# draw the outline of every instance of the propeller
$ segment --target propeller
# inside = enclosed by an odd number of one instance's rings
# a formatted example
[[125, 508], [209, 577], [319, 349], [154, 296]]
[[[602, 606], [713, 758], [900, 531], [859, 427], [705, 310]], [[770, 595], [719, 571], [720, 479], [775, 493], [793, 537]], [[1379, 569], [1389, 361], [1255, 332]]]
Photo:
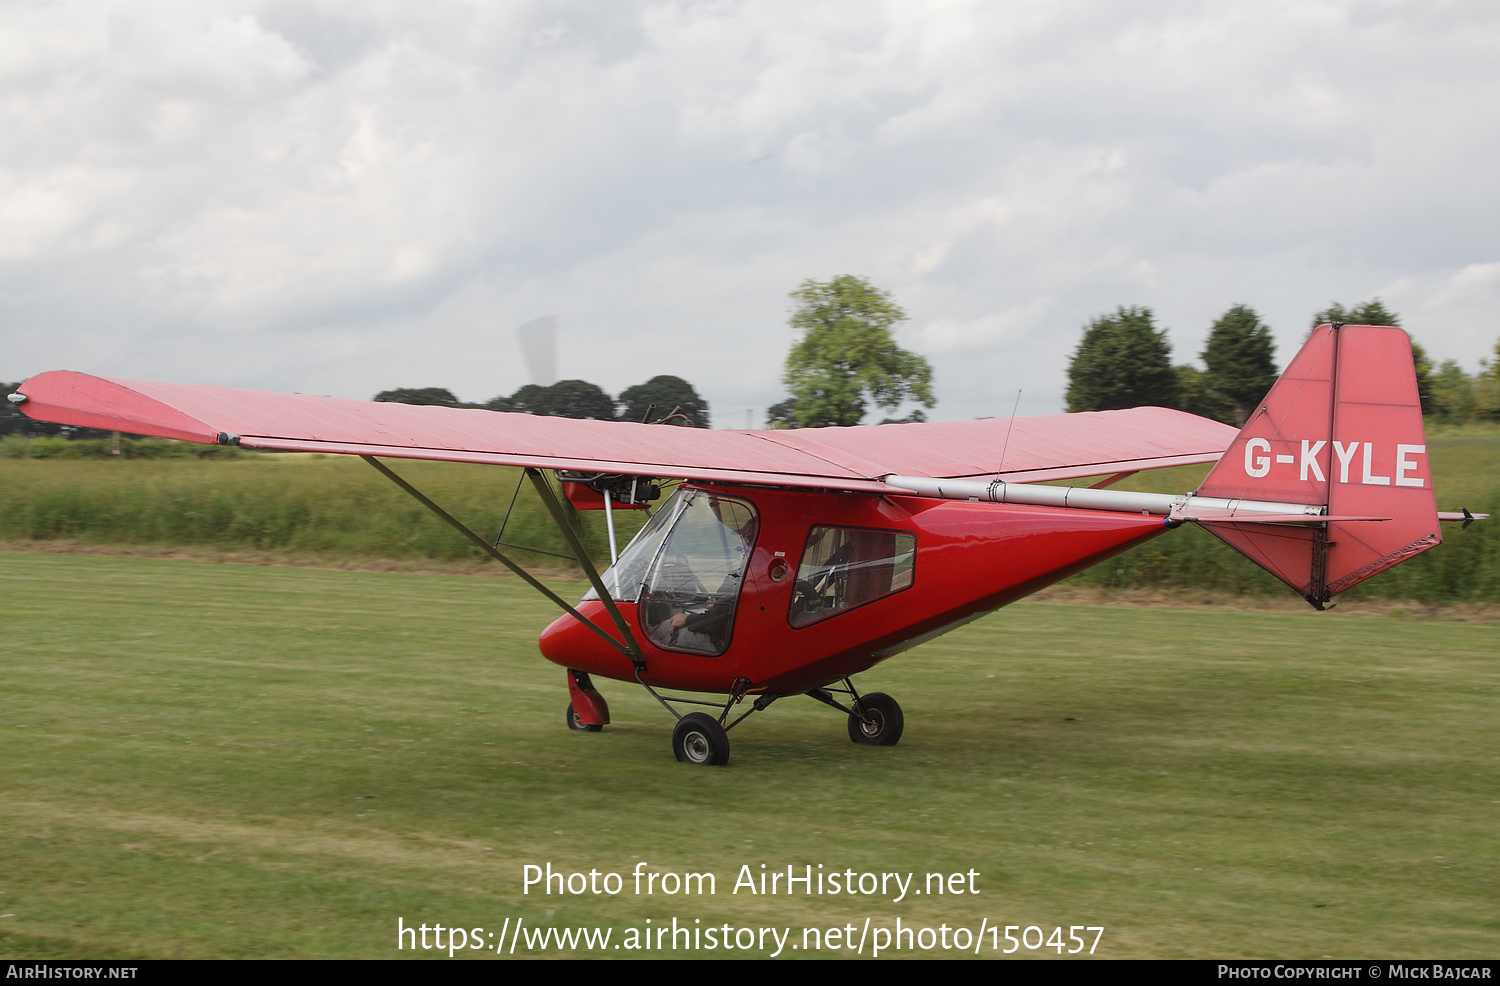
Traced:
[[550, 387], [558, 381], [557, 332], [557, 316], [546, 315], [528, 321], [517, 328], [517, 336], [527, 365], [531, 383], [543, 387]]

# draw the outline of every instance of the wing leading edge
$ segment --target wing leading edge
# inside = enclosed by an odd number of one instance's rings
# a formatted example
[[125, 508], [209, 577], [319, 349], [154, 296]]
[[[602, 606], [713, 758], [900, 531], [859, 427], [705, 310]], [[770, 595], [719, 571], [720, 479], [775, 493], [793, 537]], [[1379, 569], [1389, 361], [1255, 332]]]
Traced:
[[126, 381], [55, 370], [32, 377], [17, 390], [26, 398], [19, 409], [38, 420], [205, 443], [230, 442], [257, 449], [373, 455], [871, 492], [892, 492], [879, 480], [893, 474], [939, 478], [997, 476], [1013, 482], [1035, 482], [1216, 461], [1235, 436], [1235, 428], [1183, 412], [1154, 407], [1020, 418], [772, 431], [717, 431], [243, 390], [215, 386]]

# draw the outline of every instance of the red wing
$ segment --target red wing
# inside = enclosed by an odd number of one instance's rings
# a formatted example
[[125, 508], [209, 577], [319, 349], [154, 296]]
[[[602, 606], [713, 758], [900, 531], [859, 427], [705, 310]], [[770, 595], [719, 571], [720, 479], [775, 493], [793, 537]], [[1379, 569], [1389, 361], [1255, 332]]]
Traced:
[[879, 479], [892, 474], [948, 478], [999, 475], [1011, 481], [1062, 479], [1217, 460], [1237, 432], [1231, 427], [1178, 411], [1150, 408], [1022, 418], [777, 431], [719, 431], [264, 392], [209, 386], [123, 381], [58, 370], [33, 377], [18, 390], [28, 398], [20, 408], [32, 418], [72, 425], [208, 443], [236, 438], [243, 447], [278, 450], [330, 452], [876, 492], [889, 492]]

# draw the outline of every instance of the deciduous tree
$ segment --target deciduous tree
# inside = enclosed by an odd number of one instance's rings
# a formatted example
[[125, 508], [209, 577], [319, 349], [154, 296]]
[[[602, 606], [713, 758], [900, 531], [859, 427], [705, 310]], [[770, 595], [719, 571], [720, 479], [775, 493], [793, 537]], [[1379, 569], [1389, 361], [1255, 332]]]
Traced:
[[584, 419], [614, 420], [615, 415], [615, 403], [609, 394], [595, 384], [576, 379], [560, 381], [548, 388], [550, 403], [547, 413], [556, 416]]
[[1069, 366], [1068, 408], [1070, 412], [1117, 409], [1148, 405], [1177, 407], [1179, 403], [1178, 374], [1170, 362], [1171, 347], [1165, 332], [1155, 329], [1153, 312], [1149, 308], [1120, 306], [1114, 314], [1099, 317], [1084, 327], [1084, 333]]
[[[1378, 297], [1350, 308], [1335, 302], [1325, 309], [1314, 314], [1311, 328], [1326, 323], [1337, 323], [1363, 325], [1382, 325], [1403, 327], [1399, 315], [1387, 309]], [[1433, 415], [1437, 409], [1434, 394], [1433, 365], [1424, 348], [1413, 339], [1412, 344], [1413, 358], [1422, 410], [1424, 415]]]
[[547, 387], [534, 384], [525, 385], [510, 397], [495, 397], [483, 406], [492, 410], [578, 418], [613, 420], [615, 404], [613, 399], [597, 385], [581, 380], [564, 380]]
[[428, 387], [426, 388], [399, 388], [383, 391], [375, 395], [373, 400], [377, 402], [389, 402], [419, 405], [433, 405], [455, 407], [463, 406], [451, 391], [444, 388]]
[[1205, 409], [1199, 412], [1236, 426], [1242, 426], [1278, 377], [1274, 358], [1275, 343], [1270, 329], [1254, 310], [1244, 305], [1234, 305], [1212, 327], [1201, 357], [1206, 369], [1200, 401]]
[[766, 425], [768, 429], [788, 429], [797, 427], [796, 410], [797, 403], [795, 398], [789, 398], [767, 408]]
[[653, 419], [660, 419], [678, 408], [691, 422], [692, 426], [704, 428], [710, 427], [709, 404], [701, 398], [691, 384], [679, 377], [671, 375], [658, 375], [644, 383], [630, 387], [620, 393], [617, 399], [619, 420], [642, 421], [648, 410], [654, 406]]
[[794, 397], [796, 422], [801, 427], [859, 424], [869, 403], [890, 412], [909, 399], [929, 408], [935, 404], [931, 386], [932, 370], [926, 358], [899, 348], [892, 335], [893, 328], [908, 317], [889, 295], [856, 276], [842, 275], [825, 282], [806, 280], [791, 296], [794, 302], [790, 324], [804, 333], [787, 357], [783, 381]]
[[1500, 340], [1497, 340], [1494, 350], [1494, 358], [1490, 360], [1481, 360], [1481, 371], [1475, 378], [1476, 400], [1479, 415], [1487, 419], [1500, 420]]
[[511, 397], [500, 395], [486, 402], [485, 408], [496, 411], [522, 413], [545, 414], [548, 387], [532, 384], [521, 386]]
[[1182, 364], [1174, 367], [1178, 385], [1178, 408], [1187, 412], [1207, 417], [1215, 417], [1214, 408], [1209, 401], [1206, 386], [1206, 374], [1191, 364]]
[[1475, 420], [1481, 412], [1480, 398], [1482, 374], [1470, 377], [1456, 360], [1445, 360], [1433, 376], [1434, 418], [1447, 423], [1466, 423]]

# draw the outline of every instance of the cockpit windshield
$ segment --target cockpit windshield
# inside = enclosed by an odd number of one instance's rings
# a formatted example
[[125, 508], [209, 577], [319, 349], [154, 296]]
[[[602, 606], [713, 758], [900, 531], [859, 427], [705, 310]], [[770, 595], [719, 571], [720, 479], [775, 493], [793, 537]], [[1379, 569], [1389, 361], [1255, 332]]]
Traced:
[[[601, 580], [615, 600], [635, 602], [644, 586], [647, 569], [686, 502], [684, 492], [679, 488], [656, 512], [620, 554], [617, 561], [601, 575]], [[591, 588], [583, 598], [587, 600], [600, 598]]]
[[[601, 578], [615, 599], [642, 602], [641, 627], [658, 646], [708, 655], [721, 654], [727, 649], [734, 615], [759, 523], [754, 507], [747, 501], [698, 490], [678, 490]], [[585, 599], [598, 597], [592, 591]]]

